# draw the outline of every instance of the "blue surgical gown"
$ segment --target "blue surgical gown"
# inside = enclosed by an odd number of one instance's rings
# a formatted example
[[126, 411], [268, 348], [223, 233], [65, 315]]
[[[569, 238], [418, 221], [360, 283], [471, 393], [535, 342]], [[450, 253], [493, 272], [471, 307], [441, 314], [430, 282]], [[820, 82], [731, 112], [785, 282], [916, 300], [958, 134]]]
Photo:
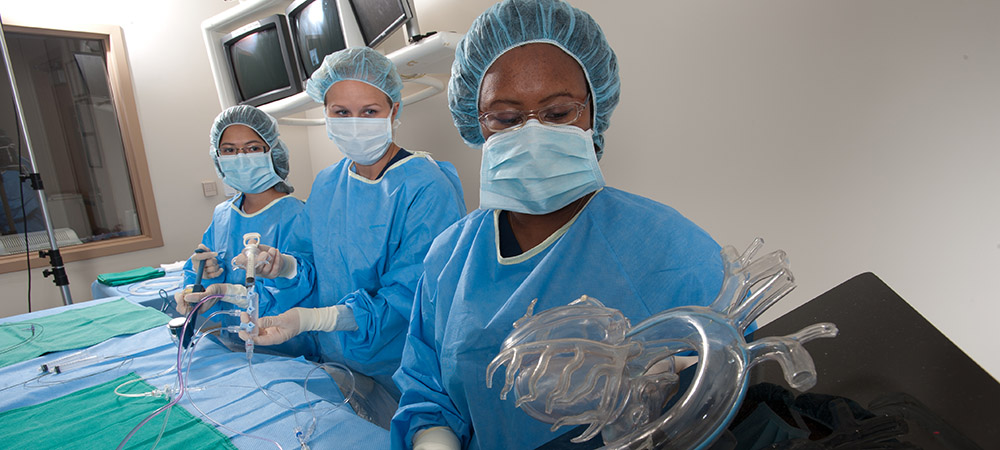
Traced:
[[500, 400], [506, 366], [494, 373], [492, 390], [486, 388], [486, 369], [516, 321], [524, 315], [531, 300], [538, 298], [534, 313], [567, 304], [585, 294], [623, 312], [634, 324], [660, 311], [682, 305], [708, 305], [715, 299], [722, 286], [723, 268], [719, 245], [705, 232], [670, 207], [610, 187], [595, 193], [577, 217], [541, 244], [516, 257], [502, 258], [498, 252], [497, 210], [476, 210], [444, 232], [433, 244], [425, 260], [425, 273], [418, 288], [401, 368], [393, 378], [403, 395], [391, 425], [392, 448], [410, 448], [413, 435], [422, 427], [449, 426], [462, 442], [463, 448], [482, 449], [533, 449], [567, 432], [571, 426], [549, 431], [551, 425], [534, 419], [514, 405], [516, 395]]
[[[415, 152], [389, 167], [376, 181], [361, 177], [351, 167], [351, 161], [346, 158], [317, 174], [304, 210], [297, 220], [293, 237], [282, 251], [295, 256], [300, 271], [314, 272], [317, 287], [310, 306], [319, 307], [343, 304], [351, 309], [358, 326], [356, 331], [315, 332], [323, 360], [342, 363], [374, 379], [391, 391], [396, 391], [391, 378], [399, 364], [416, 286], [423, 269], [422, 261], [433, 239], [442, 231], [464, 215], [465, 207], [460, 182], [455, 168], [450, 163], [434, 161], [427, 152]], [[303, 278], [301, 273], [291, 280], [278, 280], [282, 283], [295, 283]]]
[[[213, 251], [218, 253], [217, 260], [224, 273], [215, 278], [201, 280], [204, 287], [217, 283], [245, 284], [246, 274], [245, 270], [232, 267], [231, 260], [243, 250], [243, 234], [254, 232], [261, 234], [260, 244], [281, 248], [289, 238], [294, 220], [304, 207], [302, 201], [289, 195], [276, 199], [256, 213], [248, 214], [240, 210], [244, 195], [240, 194], [217, 205], [213, 214], [213, 220], [203, 235], [202, 243]], [[286, 292], [280, 296], [276, 296], [278, 289], [274, 280], [257, 277], [255, 281], [261, 316], [276, 315], [296, 306], [301, 306], [302, 300], [308, 297], [312, 289], [311, 283], [299, 283], [293, 287], [298, 292]], [[184, 281], [185, 286], [195, 283], [196, 271], [190, 259], [184, 264]], [[235, 309], [235, 305], [219, 301], [205, 315], [220, 309]], [[238, 319], [225, 320], [225, 323], [239, 324]], [[301, 352], [307, 357], [313, 350]], [[304, 277], [305, 281], [312, 277]]]
[[[12, 167], [12, 169], [0, 171], [2, 177], [3, 191], [6, 196], [2, 201], [5, 207], [0, 209], [0, 227], [4, 234], [25, 233], [25, 214], [27, 218], [27, 232], [41, 231], [46, 229], [37, 193], [33, 190], [29, 181], [20, 179], [20, 171]], [[22, 160], [22, 167], [31, 167], [27, 160]], [[9, 210], [10, 217], [6, 216]], [[22, 205], [22, 192], [24, 204]], [[79, 236], [84, 238], [89, 236]]]

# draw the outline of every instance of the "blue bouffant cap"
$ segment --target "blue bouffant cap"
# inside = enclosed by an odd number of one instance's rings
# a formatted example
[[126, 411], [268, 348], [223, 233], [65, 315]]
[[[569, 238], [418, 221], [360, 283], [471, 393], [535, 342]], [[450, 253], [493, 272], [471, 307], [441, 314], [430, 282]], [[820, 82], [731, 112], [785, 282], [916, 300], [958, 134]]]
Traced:
[[320, 67], [313, 72], [306, 85], [306, 93], [317, 103], [324, 103], [326, 93], [333, 84], [345, 80], [356, 80], [372, 85], [386, 94], [393, 103], [400, 103], [403, 84], [400, 76], [393, 62], [380, 53], [368, 47], [356, 47], [342, 50], [326, 56]]

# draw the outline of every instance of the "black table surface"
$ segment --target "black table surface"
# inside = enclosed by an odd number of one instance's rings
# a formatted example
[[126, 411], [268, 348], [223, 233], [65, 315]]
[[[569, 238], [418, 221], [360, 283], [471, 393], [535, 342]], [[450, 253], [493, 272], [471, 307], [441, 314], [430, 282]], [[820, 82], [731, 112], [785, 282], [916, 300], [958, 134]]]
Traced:
[[[877, 409], [887, 404], [908, 405], [895, 408], [906, 420], [909, 430], [900, 440], [925, 449], [1000, 449], [1000, 384], [917, 312], [873, 273], [864, 272], [755, 331], [755, 337], [786, 335], [817, 322], [833, 322], [841, 332], [836, 338], [815, 340], [804, 344], [816, 364], [818, 383], [808, 392], [834, 395], [848, 398], [867, 408]], [[778, 364], [765, 361], [751, 370], [751, 383], [769, 382], [787, 387]], [[984, 334], [993, 338], [990, 330], [983, 330]]]

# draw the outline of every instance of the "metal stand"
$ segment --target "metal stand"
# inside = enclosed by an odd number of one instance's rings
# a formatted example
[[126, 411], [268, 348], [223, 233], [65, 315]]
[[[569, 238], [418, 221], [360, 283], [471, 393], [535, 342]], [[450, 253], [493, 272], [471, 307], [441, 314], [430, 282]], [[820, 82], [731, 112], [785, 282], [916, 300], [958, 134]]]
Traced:
[[412, 0], [407, 0], [407, 5], [410, 9], [411, 17], [404, 25], [407, 38], [406, 40], [408, 44], [416, 42], [426, 36], [421, 36], [420, 29], [415, 9], [412, 3]]
[[[19, 123], [25, 137], [25, 146], [31, 166], [30, 173], [21, 175], [22, 180], [30, 180], [32, 188], [37, 192], [46, 227], [51, 250], [47, 251], [39, 251], [39, 257], [44, 258], [48, 257], [52, 269], [43, 270], [43, 276], [47, 277], [52, 275], [54, 284], [59, 287], [65, 304], [68, 305], [73, 304], [69, 287], [69, 282], [55, 236], [40, 175], [35, 165], [35, 159], [32, 151], [28, 128], [25, 124], [23, 110], [6, 42], [1, 17], [0, 19], [0, 45], [9, 78]], [[30, 263], [28, 269], [30, 275]]]

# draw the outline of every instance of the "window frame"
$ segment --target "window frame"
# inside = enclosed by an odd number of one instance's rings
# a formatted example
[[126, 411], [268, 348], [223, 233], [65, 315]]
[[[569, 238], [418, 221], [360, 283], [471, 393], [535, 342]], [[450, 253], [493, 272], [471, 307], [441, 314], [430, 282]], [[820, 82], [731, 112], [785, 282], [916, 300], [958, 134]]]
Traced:
[[[64, 26], [60, 25], [58, 29], [39, 25], [4, 20], [3, 28], [5, 34], [14, 32], [34, 35], [101, 40], [105, 47], [109, 83], [122, 137], [126, 163], [141, 233], [137, 235], [75, 245], [60, 248], [61, 256], [66, 263], [143, 250], [164, 246], [140, 126], [122, 28], [118, 26], [91, 24]], [[0, 256], [0, 274], [26, 270], [28, 261], [24, 254]], [[29, 252], [31, 268], [48, 266], [48, 258], [40, 258], [36, 252]]]

